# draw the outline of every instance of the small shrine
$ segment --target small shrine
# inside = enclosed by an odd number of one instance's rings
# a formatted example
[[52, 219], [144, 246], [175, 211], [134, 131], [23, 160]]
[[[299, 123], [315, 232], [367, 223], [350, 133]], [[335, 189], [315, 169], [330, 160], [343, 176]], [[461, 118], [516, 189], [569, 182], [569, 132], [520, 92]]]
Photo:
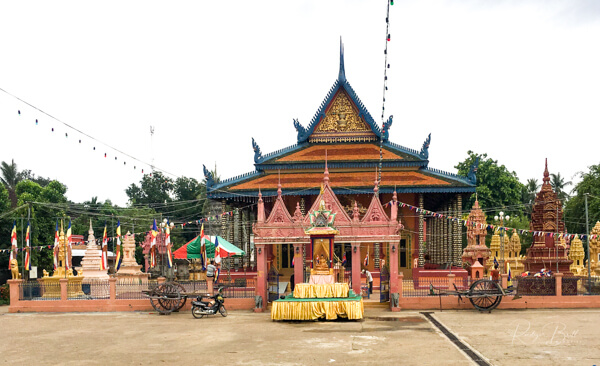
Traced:
[[[508, 250], [505, 250], [505, 257], [503, 258], [510, 266], [512, 277], [519, 276], [524, 270], [524, 266], [523, 261], [525, 258], [521, 254], [521, 240], [515, 229], [512, 234], [509, 241]], [[508, 253], [508, 257], [506, 257], [506, 253]]]
[[136, 284], [147, 285], [150, 274], [141, 272], [142, 265], [137, 264], [135, 257], [135, 236], [128, 231], [123, 238], [123, 258], [120, 266], [116, 273], [116, 275], [120, 284]]
[[[546, 161], [543, 182], [540, 192], [537, 193], [532, 210], [530, 227], [534, 234], [533, 242], [531, 246], [527, 251], [527, 258], [523, 261], [526, 271], [533, 272], [538, 272], [543, 268], [564, 273], [571, 274], [569, 269], [572, 262], [567, 256], [567, 250], [566, 245], [562, 244], [558, 236], [552, 233], [565, 232], [562, 204], [553, 190], [550, 181], [548, 169], [547, 158]], [[535, 235], [535, 233], [541, 233], [541, 235]]]
[[75, 277], [71, 264], [71, 252], [61, 224], [61, 228], [59, 236], [59, 244], [57, 249], [58, 253], [58, 265], [51, 277], [44, 269], [44, 273], [43, 277], [37, 280], [42, 284], [43, 292], [42, 297], [51, 298], [61, 298], [59, 279], [68, 279], [68, 297], [83, 297], [82, 282], [84, 277], [81, 270]]
[[[598, 221], [593, 228], [590, 234], [595, 236], [589, 240], [590, 250], [590, 255], [591, 261], [590, 265], [591, 269], [591, 275], [596, 276], [600, 276], [600, 221]], [[585, 273], [587, 276], [587, 264], [586, 262]]]
[[333, 226], [336, 215], [325, 207], [325, 201], [322, 199], [317, 210], [313, 211], [309, 215], [311, 227], [304, 232], [310, 237], [313, 262], [313, 267], [310, 272], [309, 284], [313, 284], [334, 283], [332, 254], [333, 256], [333, 244], [335, 236], [339, 231]]
[[585, 255], [582, 241], [577, 237], [570, 241], [571, 243], [568, 258], [574, 262], [570, 265], [570, 270], [573, 275], [580, 276], [585, 274], [586, 270], [584, 261]]
[[477, 198], [476, 199], [473, 208], [472, 208], [467, 220], [472, 223], [467, 228], [467, 246], [464, 248], [462, 256], [462, 262], [472, 266], [475, 262], [479, 262], [482, 266], [487, 263], [491, 255], [491, 251], [485, 244], [487, 232], [487, 227], [485, 215], [479, 205]]
[[[108, 280], [108, 270], [101, 270], [102, 252], [96, 243], [96, 240], [94, 236], [91, 219], [90, 220], [90, 227], [88, 233], [88, 241], [85, 253], [80, 266], [77, 271], [85, 273], [85, 277], [83, 281], [83, 285], [88, 285], [97, 280]], [[107, 286], [90, 286], [90, 295], [96, 298], [100, 298], [109, 297], [109, 292]]]

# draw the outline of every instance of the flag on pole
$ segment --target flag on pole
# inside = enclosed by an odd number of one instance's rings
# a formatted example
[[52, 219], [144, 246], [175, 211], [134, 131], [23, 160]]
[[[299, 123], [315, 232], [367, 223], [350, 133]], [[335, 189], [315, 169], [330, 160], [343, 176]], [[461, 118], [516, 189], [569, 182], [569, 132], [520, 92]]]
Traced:
[[169, 222], [167, 220], [167, 223], [165, 229], [165, 243], [167, 250], [167, 262], [168, 268], [172, 268], [172, 253], [171, 249], [170, 232]]
[[215, 275], [214, 283], [217, 283], [219, 275], [220, 275], [220, 265], [218, 266], [217, 267]]
[[215, 236], [214, 247], [215, 245], [215, 261], [216, 263], [220, 263], [221, 261], [220, 248], [218, 240], [218, 236]]
[[494, 267], [496, 270], [499, 266], [499, 264], [495, 256], [494, 258], [494, 262], [493, 260]]
[[507, 287], [509, 288], [513, 286], [512, 281], [512, 276], [510, 267], [510, 263], [508, 261], [507, 263], [507, 271], [508, 275], [507, 282]]
[[54, 243], [53, 254], [54, 270], [56, 270], [58, 266], [59, 238], [58, 223], [58, 219], [56, 223], [55, 239]]
[[11, 249], [10, 254], [9, 267], [7, 268], [11, 269], [11, 261], [16, 258], [17, 239], [16, 222], [17, 221], [14, 221], [14, 225], [11, 234]]
[[24, 267], [27, 271], [31, 270], [30, 243], [30, 223], [28, 220], [28, 224], [26, 232], [26, 251], [25, 258]]
[[292, 268], [296, 267], [295, 266], [295, 254], [292, 259]]
[[107, 256], [107, 243], [108, 239], [107, 234], [107, 224], [105, 221], [105, 226], [103, 234], [102, 244], [101, 253], [101, 270], [106, 270], [108, 269]]
[[121, 240], [120, 242], [121, 233], [120, 220], [118, 220], [118, 222], [116, 230], [116, 254], [115, 267], [117, 272], [120, 268], [121, 260]]
[[155, 252], [156, 248], [156, 238], [158, 234], [158, 229], [156, 224], [156, 220], [154, 218], [151, 234], [152, 238], [151, 243], [151, 247], [150, 251], [151, 257], [151, 264], [150, 262], [151, 267], [155, 267], [156, 265], [156, 256]]
[[364, 260], [364, 267], [367, 267], [369, 264], [369, 254], [368, 251]]
[[71, 221], [70, 219], [67, 234], [67, 248], [65, 248], [65, 270], [69, 270], [70, 268], [70, 258], [72, 251], [72, 236], [71, 225]]
[[207, 263], [207, 259], [206, 248], [204, 230], [203, 225], [202, 223], [200, 237], [201, 242], [200, 251], [200, 257], [201, 261], [202, 271], [206, 270]]
[[345, 252], [342, 259], [342, 266], [345, 266], [347, 262], [347, 258]]

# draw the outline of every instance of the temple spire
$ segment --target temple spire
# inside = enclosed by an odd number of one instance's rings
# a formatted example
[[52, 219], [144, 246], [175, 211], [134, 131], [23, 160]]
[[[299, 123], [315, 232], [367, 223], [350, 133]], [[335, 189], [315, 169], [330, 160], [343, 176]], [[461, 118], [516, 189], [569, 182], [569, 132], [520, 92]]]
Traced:
[[545, 160], [545, 168], [543, 182], [545, 183], [549, 183], [550, 181], [548, 169], [547, 158]]
[[328, 185], [329, 181], [329, 174], [327, 160], [327, 150], [326, 148], [325, 155], [325, 162], [324, 179], [324, 185]]
[[340, 66], [338, 80], [341, 84], [346, 82], [345, 70], [344, 61], [344, 53], [342, 39], [340, 35]]

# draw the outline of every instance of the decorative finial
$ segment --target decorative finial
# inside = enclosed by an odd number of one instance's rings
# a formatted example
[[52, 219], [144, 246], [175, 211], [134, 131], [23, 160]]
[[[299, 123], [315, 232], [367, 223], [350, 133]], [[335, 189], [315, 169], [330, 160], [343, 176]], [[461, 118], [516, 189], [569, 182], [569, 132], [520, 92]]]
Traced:
[[378, 186], [379, 182], [378, 177], [378, 167], [376, 167], [376, 174], [374, 189], [375, 194], [379, 193], [378, 192]]
[[91, 235], [94, 233], [92, 225], [92, 220], [90, 217], [90, 225], [89, 232], [87, 232]]
[[262, 195], [261, 190], [259, 185], [259, 192], [258, 196], [259, 198], [259, 202], [262, 202]]
[[545, 168], [543, 181], [544, 183], [548, 183], [550, 182], [549, 173], [548, 169], [547, 158], [545, 160]]
[[342, 38], [340, 35], [340, 66], [338, 80], [341, 84], [346, 82], [345, 70], [344, 61], [344, 52], [343, 47]]
[[282, 189], [280, 177], [280, 170], [278, 170], [278, 188], [277, 192], [278, 194], [278, 198], [281, 197], [282, 191]]
[[324, 184], [328, 184], [329, 180], [329, 174], [327, 160], [327, 150], [326, 148], [325, 155], [325, 163], [324, 180]]

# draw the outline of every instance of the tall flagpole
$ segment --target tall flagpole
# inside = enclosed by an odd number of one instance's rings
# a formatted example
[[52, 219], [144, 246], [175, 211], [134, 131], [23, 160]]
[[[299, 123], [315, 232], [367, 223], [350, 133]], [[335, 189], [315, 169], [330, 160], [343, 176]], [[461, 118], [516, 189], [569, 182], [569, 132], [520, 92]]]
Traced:
[[587, 250], [587, 255], [588, 261], [587, 259], [588, 273], [588, 295], [591, 295], [591, 267], [590, 246], [589, 228], [588, 211], [588, 204], [587, 200], [589, 195], [589, 193], [584, 193], [585, 203], [586, 226]]

